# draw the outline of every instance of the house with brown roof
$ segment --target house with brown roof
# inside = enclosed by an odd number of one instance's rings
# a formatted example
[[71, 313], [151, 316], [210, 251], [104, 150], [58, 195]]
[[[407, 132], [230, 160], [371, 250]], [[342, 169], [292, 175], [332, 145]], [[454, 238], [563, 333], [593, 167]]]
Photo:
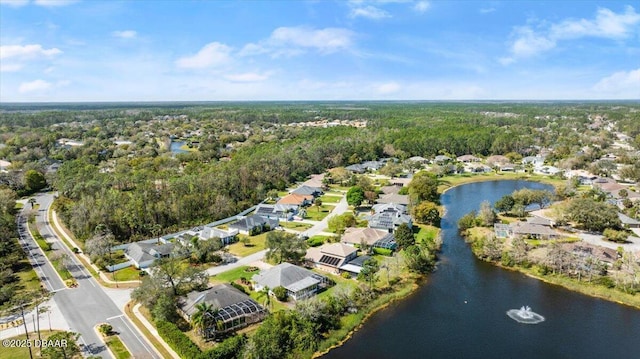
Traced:
[[338, 274], [340, 273], [340, 267], [341, 267], [357, 257], [357, 249], [351, 246], [341, 243], [334, 243], [330, 244], [325, 244], [319, 247], [313, 247], [308, 249], [305, 258], [305, 260], [312, 264], [317, 268], [331, 273]]
[[610, 266], [614, 264], [618, 257], [617, 251], [615, 249], [599, 246], [594, 245], [589, 243], [581, 242], [574, 243], [566, 243], [561, 246], [567, 252], [586, 259], [590, 257], [602, 263], [606, 264]]

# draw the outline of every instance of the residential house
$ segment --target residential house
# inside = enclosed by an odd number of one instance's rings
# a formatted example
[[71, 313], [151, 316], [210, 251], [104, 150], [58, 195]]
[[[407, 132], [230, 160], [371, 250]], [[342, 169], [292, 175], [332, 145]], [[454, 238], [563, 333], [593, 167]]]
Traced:
[[224, 230], [217, 228], [209, 226], [204, 226], [200, 232], [199, 237], [205, 240], [217, 237], [221, 240], [224, 245], [227, 245], [235, 242], [237, 235], [240, 232], [236, 229]]
[[639, 221], [624, 214], [620, 212], [618, 212], [618, 216], [624, 227], [628, 229], [636, 228], [640, 228], [640, 221]]
[[0, 172], [7, 172], [9, 167], [11, 166], [11, 162], [3, 160], [0, 160]]
[[402, 213], [407, 214], [407, 206], [402, 204], [392, 203], [380, 203], [382, 204], [377, 204], [372, 206], [372, 210], [376, 213], [383, 213], [387, 212], [394, 213]]
[[220, 284], [203, 291], [194, 291], [187, 294], [186, 297], [181, 297], [179, 301], [180, 305], [180, 313], [187, 321], [191, 321], [192, 317], [198, 310], [197, 305], [201, 303], [206, 303], [212, 306], [214, 310], [212, 313], [205, 314], [206, 317], [204, 321], [205, 325], [199, 332], [205, 339], [214, 339], [227, 335], [227, 334], [263, 320], [267, 313], [265, 309], [247, 295], [229, 284]]
[[381, 161], [364, 161], [366, 162], [362, 162], [362, 166], [367, 170], [372, 171], [376, 171], [383, 167], [385, 164], [385, 162]]
[[545, 158], [541, 156], [527, 156], [522, 159], [522, 164], [526, 166], [527, 165], [531, 165], [535, 168], [539, 168], [543, 166], [544, 164]]
[[318, 197], [318, 196], [322, 195], [323, 191], [320, 187], [313, 187], [305, 185], [302, 185], [291, 192], [292, 194], [303, 195], [307, 196], [310, 195], [314, 197]]
[[363, 267], [365, 262], [370, 259], [372, 257], [365, 255], [361, 256], [359, 256], [345, 264], [340, 267], [340, 269], [343, 273], [345, 272], [349, 273], [353, 277], [357, 277], [357, 276], [361, 271]]
[[412, 220], [410, 216], [404, 213], [398, 212], [392, 212], [388, 211], [374, 214], [368, 217], [368, 227], [371, 228], [379, 229], [388, 231], [390, 233], [394, 232], [396, 228], [402, 224], [406, 224], [410, 227], [412, 227]]
[[457, 157], [457, 161], [459, 162], [466, 163], [480, 162], [481, 160], [481, 159], [475, 156], [467, 154], [468, 155], [464, 155]]
[[488, 165], [493, 167], [510, 163], [510, 159], [505, 156], [499, 155], [493, 155], [495, 156], [490, 156], [485, 160]]
[[428, 163], [428, 159], [425, 158], [420, 156], [414, 156], [409, 158], [405, 161], [415, 162], [416, 163], [423, 164], [427, 164]]
[[147, 268], [152, 265], [155, 260], [169, 257], [173, 251], [174, 245], [171, 243], [157, 244], [159, 243], [151, 243], [137, 242], [129, 245], [124, 251], [125, 257], [130, 260], [137, 269], [142, 269]]
[[377, 248], [384, 248], [394, 250], [397, 248], [394, 235], [385, 230], [370, 228], [360, 228], [348, 227], [345, 231], [341, 238], [341, 243], [353, 246], [359, 246], [363, 243], [370, 247]]
[[307, 195], [291, 193], [283, 197], [277, 201], [277, 204], [282, 205], [303, 206], [311, 205], [314, 200], [314, 195]]
[[257, 231], [271, 230], [279, 226], [279, 222], [278, 219], [272, 218], [268, 218], [257, 215], [250, 215], [252, 216], [245, 217], [230, 225], [229, 224], [229, 229], [233, 229], [238, 230], [239, 233], [243, 234], [248, 235]]
[[281, 286], [287, 290], [287, 296], [296, 300], [305, 299], [315, 295], [320, 288], [328, 282], [327, 278], [304, 268], [288, 263], [282, 263], [253, 276], [254, 288], [255, 291], [260, 291], [265, 288], [269, 288], [269, 292], [275, 288]]
[[400, 195], [399, 192], [403, 186], [392, 185], [390, 186], [386, 186], [382, 187], [383, 194], [375, 201], [379, 204], [394, 204], [405, 205], [405, 206], [409, 204], [409, 200], [408, 195]]
[[273, 205], [259, 204], [253, 214], [268, 218], [276, 218], [282, 220], [288, 221], [293, 219], [294, 215], [298, 212], [299, 206], [295, 205], [287, 205], [279, 204]]
[[347, 166], [346, 165], [345, 169], [351, 172], [361, 174], [366, 172], [366, 168], [360, 164], [355, 164]]
[[615, 263], [618, 258], [617, 250], [600, 246], [593, 245], [589, 243], [583, 242], [578, 242], [574, 243], [566, 243], [561, 246], [567, 252], [576, 255], [585, 259], [589, 257], [609, 266], [611, 266]]
[[451, 158], [445, 155], [437, 155], [434, 160], [433, 163], [438, 164], [443, 164], [448, 162], [452, 160]]
[[550, 239], [559, 238], [560, 234], [555, 230], [546, 225], [537, 224], [525, 222], [515, 222], [509, 225], [509, 229], [512, 237], [516, 237], [521, 236], [529, 238], [540, 239]]
[[324, 244], [319, 247], [313, 247], [308, 249], [304, 259], [313, 264], [316, 268], [339, 275], [341, 267], [357, 257], [357, 249], [352, 246], [346, 245], [342, 243], [334, 243], [330, 244]]

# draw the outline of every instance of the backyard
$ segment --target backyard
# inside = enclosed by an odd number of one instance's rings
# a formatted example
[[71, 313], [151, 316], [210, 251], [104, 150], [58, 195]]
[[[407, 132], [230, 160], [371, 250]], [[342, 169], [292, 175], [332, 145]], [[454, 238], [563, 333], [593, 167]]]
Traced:
[[[265, 245], [267, 232], [262, 234], [254, 236], [238, 235], [238, 242], [232, 244], [228, 246], [229, 253], [240, 257], [244, 257], [262, 250], [265, 249]], [[243, 243], [244, 238], [248, 238], [249, 242], [247, 244]]]

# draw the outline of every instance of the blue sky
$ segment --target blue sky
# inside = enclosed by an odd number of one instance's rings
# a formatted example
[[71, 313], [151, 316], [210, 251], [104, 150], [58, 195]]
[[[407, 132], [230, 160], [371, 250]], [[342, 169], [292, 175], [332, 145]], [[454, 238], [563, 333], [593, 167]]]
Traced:
[[640, 5], [634, 1], [429, 1], [380, 0], [376, 1], [200, 1], [0, 0], [0, 101], [99, 101], [340, 100], [595, 99], [640, 99]]

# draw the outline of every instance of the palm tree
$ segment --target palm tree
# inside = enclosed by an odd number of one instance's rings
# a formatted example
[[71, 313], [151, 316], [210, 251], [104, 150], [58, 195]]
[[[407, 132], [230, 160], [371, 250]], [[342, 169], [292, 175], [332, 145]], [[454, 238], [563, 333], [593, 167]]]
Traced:
[[269, 292], [270, 292], [270, 288], [268, 286], [264, 286], [263, 289], [258, 292], [258, 298], [264, 296], [265, 298], [263, 306], [268, 309], [271, 309], [271, 299]]
[[213, 307], [213, 305], [205, 302], [203, 302], [196, 305], [196, 312], [192, 315], [191, 320], [193, 326], [197, 328], [200, 334], [204, 336], [204, 332], [207, 325], [212, 318], [218, 313], [219, 309]]

